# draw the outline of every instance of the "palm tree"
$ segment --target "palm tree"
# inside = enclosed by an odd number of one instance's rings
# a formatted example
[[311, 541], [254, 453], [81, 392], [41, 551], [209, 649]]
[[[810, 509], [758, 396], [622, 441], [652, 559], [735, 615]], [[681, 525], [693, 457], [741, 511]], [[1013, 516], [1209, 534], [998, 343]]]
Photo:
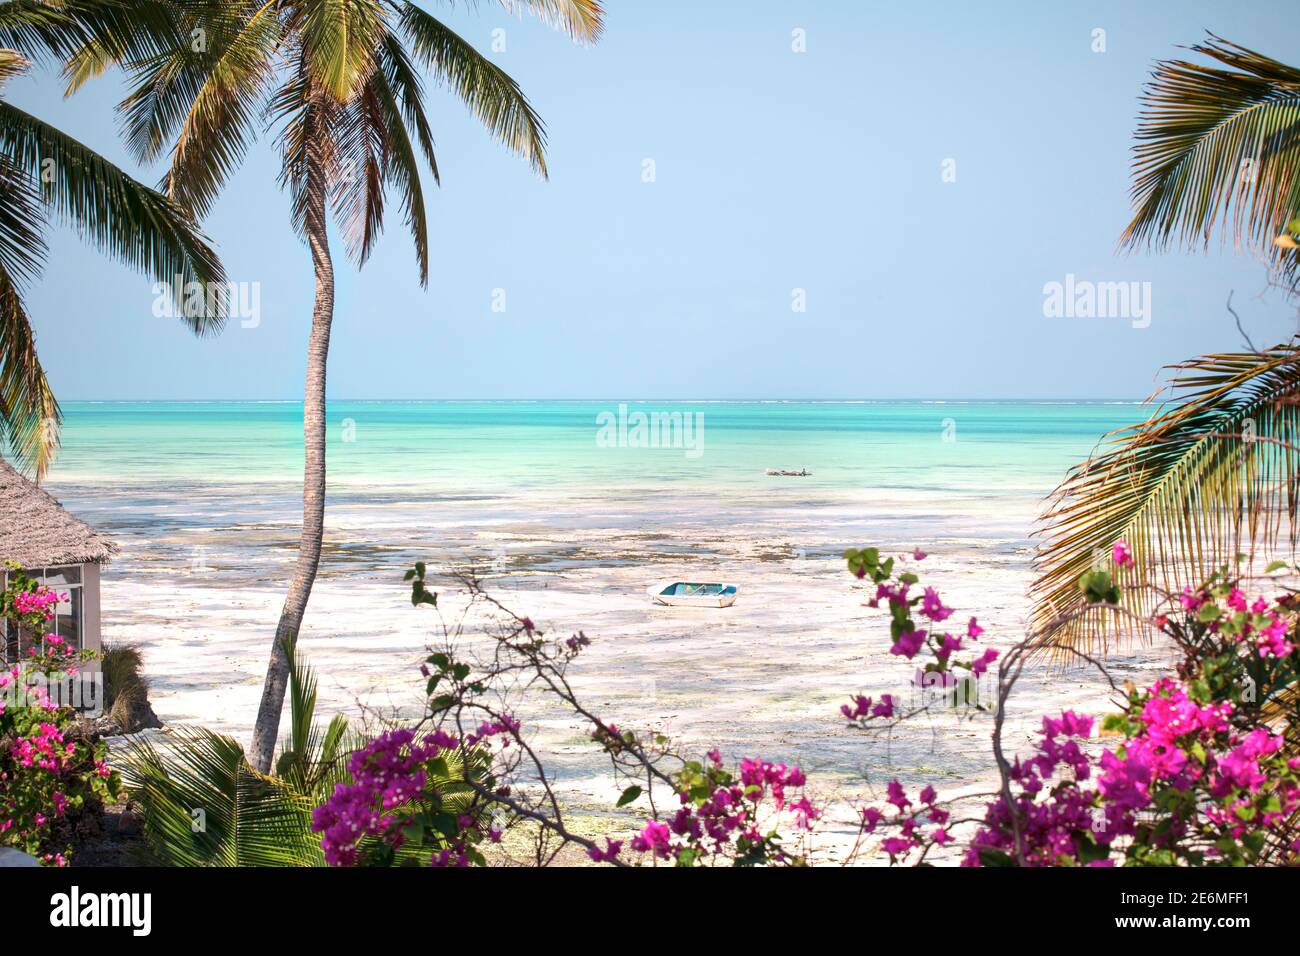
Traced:
[[[1044, 517], [1045, 544], [1036, 560], [1034, 621], [1043, 628], [1080, 606], [1077, 579], [1120, 538], [1132, 545], [1137, 566], [1117, 573], [1133, 610], [1145, 617], [1162, 591], [1197, 583], [1241, 552], [1296, 547], [1300, 473], [1300, 349], [1295, 341], [1266, 349], [1205, 356], [1176, 366], [1159, 408], [1144, 422], [1109, 435], [1098, 454], [1074, 468], [1058, 488]], [[1217, 62], [1217, 66], [1172, 59], [1159, 63], [1146, 89], [1135, 149], [1133, 195], [1136, 211], [1120, 242], [1126, 247], [1206, 246], [1217, 226], [1260, 255], [1291, 296], [1296, 292], [1300, 199], [1300, 70], [1211, 35], [1191, 50]], [[1114, 626], [1132, 638], [1144, 629], [1132, 620], [1095, 608], [1056, 627], [1056, 644], [1103, 645]]]
[[[315, 276], [315, 298], [309, 335], [303, 418], [305, 445], [303, 520], [296, 566], [271, 647], [270, 661], [251, 746], [251, 761], [263, 773], [270, 768], [289, 672], [282, 648], [299, 630], [319, 564], [325, 497], [326, 370], [334, 303], [334, 268], [327, 228], [330, 211], [341, 225], [348, 256], [363, 265], [382, 227], [387, 189], [395, 189], [414, 242], [421, 285], [428, 284], [427, 226], [418, 157], [422, 155], [437, 183], [438, 170], [417, 67], [424, 67], [459, 96], [494, 136], [546, 176], [544, 125], [514, 80], [434, 16], [409, 0], [188, 0], [168, 4], [175, 32], [191, 41], [147, 56], [131, 55], [132, 35], [153, 29], [143, 24], [87, 42], [66, 59], [70, 92], [114, 64], [125, 66], [134, 86], [120, 105], [128, 143], [141, 161], [154, 160], [170, 146], [170, 164], [162, 186], [170, 197], [201, 216], [208, 212], [227, 176], [242, 159], [259, 123], [275, 130], [281, 161], [281, 182], [290, 192], [292, 224], [309, 247]], [[526, 0], [525, 5], [581, 42], [599, 39], [603, 14], [599, 0]]]
[[7, 445], [15, 458], [39, 480], [46, 474], [58, 445], [62, 415], [41, 363], [24, 297], [29, 284], [39, 276], [46, 259], [45, 229], [52, 221], [70, 224], [99, 249], [169, 285], [181, 277], [172, 291], [178, 298], [192, 281], [215, 293], [187, 313], [184, 319], [198, 335], [218, 330], [223, 322], [224, 278], [220, 262], [183, 207], [136, 181], [96, 152], [3, 99], [5, 83], [28, 70], [34, 61], [52, 60], [87, 38], [101, 34], [123, 11], [111, 2], [82, 19], [75, 15], [86, 8], [81, 0], [72, 0], [58, 7], [33, 0], [11, 0], [0, 4], [0, 447]]

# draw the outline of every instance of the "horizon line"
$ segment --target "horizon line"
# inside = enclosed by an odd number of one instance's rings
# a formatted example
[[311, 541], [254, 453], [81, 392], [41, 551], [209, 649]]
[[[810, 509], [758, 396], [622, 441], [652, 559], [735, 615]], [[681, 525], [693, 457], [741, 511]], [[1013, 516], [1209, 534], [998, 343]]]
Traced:
[[[674, 402], [692, 404], [862, 404], [885, 403], [971, 404], [978, 403], [1069, 404], [1152, 404], [1148, 399], [1102, 397], [1094, 398], [1040, 398], [1018, 397], [975, 398], [924, 397], [846, 398], [694, 398], [672, 397], [628, 398], [593, 397], [589, 398], [329, 398], [326, 403], [423, 404], [443, 403], [528, 404], [555, 403], [584, 404], [638, 404]], [[96, 398], [63, 399], [62, 404], [303, 404], [302, 399], [237, 398], [133, 398]]]

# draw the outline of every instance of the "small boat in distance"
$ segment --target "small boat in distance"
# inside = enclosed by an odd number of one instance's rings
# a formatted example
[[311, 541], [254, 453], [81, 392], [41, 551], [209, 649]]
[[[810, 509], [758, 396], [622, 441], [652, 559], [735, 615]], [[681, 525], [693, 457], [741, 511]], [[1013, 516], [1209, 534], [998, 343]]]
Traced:
[[805, 469], [797, 471], [776, 469], [767, 469], [766, 476], [780, 476], [797, 477], [812, 476], [811, 472]]
[[657, 604], [668, 605], [718, 607], [728, 607], [735, 603], [738, 589], [732, 585], [715, 583], [671, 582], [653, 586], [647, 590]]

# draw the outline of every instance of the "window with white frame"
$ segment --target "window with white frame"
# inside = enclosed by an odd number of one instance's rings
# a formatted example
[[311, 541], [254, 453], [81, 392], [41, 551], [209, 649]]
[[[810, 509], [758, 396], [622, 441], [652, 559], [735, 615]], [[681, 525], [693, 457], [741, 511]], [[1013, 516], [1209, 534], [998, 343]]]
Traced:
[[[24, 570], [26, 574], [66, 598], [55, 605], [55, 617], [46, 624], [44, 632], [36, 637], [40, 639], [42, 650], [44, 635], [50, 633], [59, 634], [71, 648], [82, 649], [83, 631], [83, 584], [81, 565], [66, 565]], [[0, 651], [6, 661], [13, 662], [25, 656], [34, 636], [17, 633], [17, 629], [6, 617], [0, 620]], [[0, 590], [7, 590], [12, 572], [7, 569], [0, 569]]]

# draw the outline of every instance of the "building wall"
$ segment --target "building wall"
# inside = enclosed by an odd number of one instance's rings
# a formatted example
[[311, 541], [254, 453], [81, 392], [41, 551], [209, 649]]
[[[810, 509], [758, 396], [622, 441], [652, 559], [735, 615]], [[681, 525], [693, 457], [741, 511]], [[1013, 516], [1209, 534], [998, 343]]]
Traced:
[[[83, 647], [97, 652], [101, 650], [100, 564], [88, 563], [81, 566], [82, 576], [82, 594], [83, 608], [82, 635]], [[100, 662], [95, 661], [83, 669], [90, 671], [98, 671]]]

